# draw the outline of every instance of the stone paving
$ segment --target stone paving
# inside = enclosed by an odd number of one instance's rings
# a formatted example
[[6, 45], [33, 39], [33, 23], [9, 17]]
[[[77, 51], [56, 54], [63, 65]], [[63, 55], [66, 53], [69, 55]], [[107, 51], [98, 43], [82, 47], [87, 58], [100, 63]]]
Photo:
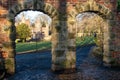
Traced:
[[23, 54], [20, 55], [20, 54], [16, 56], [16, 74], [8, 78], [8, 80], [120, 80], [120, 69], [116, 68], [107, 68], [103, 66], [102, 67], [102, 62], [100, 60], [93, 56], [89, 53], [92, 46], [88, 46], [84, 47], [80, 47], [76, 49], [77, 51], [77, 64], [76, 62], [77, 69], [76, 73], [72, 73], [66, 74], [68, 73], [60, 74], [56, 74], [51, 71], [51, 55], [49, 51], [47, 51], [40, 53], [39, 52], [35, 53]]

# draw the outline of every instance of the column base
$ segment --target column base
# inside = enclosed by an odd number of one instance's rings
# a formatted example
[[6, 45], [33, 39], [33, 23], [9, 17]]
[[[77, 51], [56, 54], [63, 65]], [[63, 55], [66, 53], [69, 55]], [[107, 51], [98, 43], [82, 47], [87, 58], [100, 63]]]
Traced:
[[106, 67], [110, 68], [112, 66], [110, 65], [112, 64], [103, 62], [103, 65]]
[[56, 70], [52, 70], [53, 73], [58, 74], [65, 74], [76, 73], [77, 72], [77, 68], [69, 68], [71, 69], [66, 69]]

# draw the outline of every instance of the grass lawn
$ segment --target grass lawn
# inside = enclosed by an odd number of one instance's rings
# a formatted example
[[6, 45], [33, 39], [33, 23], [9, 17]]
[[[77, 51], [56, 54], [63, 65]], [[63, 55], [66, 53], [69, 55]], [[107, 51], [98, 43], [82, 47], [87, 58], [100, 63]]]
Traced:
[[[49, 49], [51, 48], [51, 42], [49, 41], [43, 41], [39, 42], [35, 43], [37, 42], [31, 42], [21, 43], [17, 43], [16, 46], [16, 52], [22, 52], [36, 50]], [[80, 38], [76, 38], [76, 45], [78, 46], [82, 46], [95, 43], [94, 41], [94, 37], [92, 36], [87, 36]]]
[[51, 42], [47, 41], [43, 41], [39, 42], [35, 43], [37, 42], [31, 42], [21, 43], [17, 43], [16, 46], [16, 52], [21, 52], [34, 50], [38, 50], [47, 49], [51, 48]]
[[81, 37], [77, 37], [76, 40], [76, 45], [78, 46], [82, 46], [91, 44], [95, 44], [95, 38], [92, 36], [87, 36], [80, 38]]

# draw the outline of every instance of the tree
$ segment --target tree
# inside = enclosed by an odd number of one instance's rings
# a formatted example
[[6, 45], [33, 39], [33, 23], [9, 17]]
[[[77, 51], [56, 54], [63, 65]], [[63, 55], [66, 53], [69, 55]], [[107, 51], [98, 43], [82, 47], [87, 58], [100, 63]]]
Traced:
[[31, 36], [31, 31], [29, 27], [27, 27], [29, 26], [23, 23], [21, 24], [19, 24], [16, 28], [17, 38], [21, 39], [23, 42], [27, 40], [25, 39]]
[[120, 12], [120, 0], [117, 0], [117, 11]]

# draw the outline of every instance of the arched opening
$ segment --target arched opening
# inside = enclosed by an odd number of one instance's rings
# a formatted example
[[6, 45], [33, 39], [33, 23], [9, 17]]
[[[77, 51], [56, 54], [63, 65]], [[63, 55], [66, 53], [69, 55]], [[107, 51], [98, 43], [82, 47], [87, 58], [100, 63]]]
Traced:
[[[16, 47], [15, 45], [16, 33], [15, 20], [15, 16], [21, 12], [24, 11], [32, 10], [35, 11], [39, 11], [44, 13], [51, 17], [52, 21], [53, 21], [55, 22], [52, 22], [52, 27], [50, 27], [52, 32], [52, 34], [56, 32], [55, 26], [57, 25], [57, 21], [56, 23], [55, 20], [59, 19], [58, 18], [58, 13], [56, 9], [51, 5], [46, 3], [43, 2], [45, 1], [34, 0], [36, 1], [32, 0], [29, 0], [31, 1], [25, 2], [24, 1], [17, 4], [12, 7], [11, 8], [8, 13], [7, 19], [9, 24], [8, 24], [6, 28], [5, 27], [7, 34], [5, 35], [7, 35], [9, 39], [8, 38], [7, 42], [3, 43], [5, 45], [3, 46], [6, 50], [7, 49], [8, 56], [7, 57], [6, 61], [7, 63], [5, 64], [7, 72], [7, 73], [12, 74], [14, 74], [16, 70], [15, 71], [16, 67], [16, 65], [15, 67], [16, 63], [15, 59], [16, 53], [16, 49], [15, 51]], [[54, 43], [56, 46], [57, 44], [58, 43]], [[55, 36], [53, 37], [58, 37], [56, 36]], [[51, 46], [54, 47], [54, 45]], [[55, 50], [53, 49], [52, 49], [53, 51]], [[53, 40], [52, 42], [53, 44]]]
[[18, 73], [22, 71], [23, 72], [27, 70], [32, 70], [30, 69], [34, 70], [36, 69], [38, 70], [49, 69], [47, 70], [51, 69], [51, 52], [50, 54], [51, 46], [51, 35], [49, 34], [52, 21], [52, 20], [48, 15], [43, 13], [44, 12], [29, 10], [27, 11], [23, 11], [18, 14], [17, 15], [15, 18], [16, 40], [15, 38], [16, 49], [15, 47], [16, 53], [15, 59], [16, 63], [16, 72]]
[[[111, 35], [110, 28], [112, 27], [111, 20], [115, 19], [114, 18], [113, 14], [112, 16], [113, 13], [107, 8], [106, 7], [96, 3], [95, 1], [91, 0], [90, 1], [88, 0], [87, 2], [82, 4], [80, 3], [77, 4], [73, 7], [71, 9], [68, 14], [68, 26], [69, 24], [68, 31], [68, 40], [72, 42], [70, 43], [75, 43], [76, 39], [75, 41], [76, 35], [76, 16], [81, 13], [88, 12], [92, 12], [100, 16], [105, 23], [104, 28], [102, 31], [103, 33], [102, 32], [103, 36], [103, 47], [102, 45], [103, 49], [103, 58], [102, 60], [104, 65], [108, 65], [107, 66], [111, 64], [112, 59], [111, 57], [111, 53], [110, 48], [111, 50], [110, 45], [110, 37], [111, 39], [110, 33]], [[76, 45], [74, 44], [69, 44], [68, 46], [74, 47], [75, 49]], [[76, 53], [74, 50], [74, 54]], [[95, 34], [96, 36], [96, 33]]]
[[[101, 59], [99, 60], [103, 60], [104, 46], [104, 27], [106, 27], [106, 25], [104, 24], [106, 24], [105, 20], [98, 15], [94, 12], [84, 12], [82, 13], [77, 15], [76, 18], [76, 45], [77, 49], [76, 50], [77, 60], [77, 64], [76, 64], [78, 67], [83, 64], [84, 64], [84, 60], [89, 56], [95, 56], [99, 58]], [[89, 60], [92, 61], [92, 60], [93, 59]]]

